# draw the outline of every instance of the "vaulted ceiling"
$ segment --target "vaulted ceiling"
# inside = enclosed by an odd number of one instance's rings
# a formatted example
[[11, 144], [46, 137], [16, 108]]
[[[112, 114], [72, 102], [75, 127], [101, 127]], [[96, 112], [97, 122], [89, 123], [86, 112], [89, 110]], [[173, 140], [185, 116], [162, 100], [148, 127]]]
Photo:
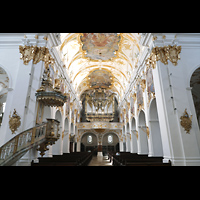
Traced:
[[138, 56], [140, 52], [140, 47], [139, 43], [140, 35], [136, 33], [61, 33], [61, 44], [59, 48], [62, 58], [69, 76], [76, 91], [79, 97], [84, 91], [100, 87], [106, 88], [118, 94], [119, 100], [123, 95], [130, 79], [133, 73], [138, 61]]

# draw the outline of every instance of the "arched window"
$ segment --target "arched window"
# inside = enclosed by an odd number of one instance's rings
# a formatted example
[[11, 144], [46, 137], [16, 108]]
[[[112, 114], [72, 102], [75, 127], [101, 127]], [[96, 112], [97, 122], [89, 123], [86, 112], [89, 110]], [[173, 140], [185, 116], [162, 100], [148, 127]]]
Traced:
[[113, 136], [112, 135], [108, 135], [108, 142], [109, 144], [113, 143]]
[[87, 141], [90, 145], [92, 142], [92, 136], [90, 135], [88, 135], [87, 140]]

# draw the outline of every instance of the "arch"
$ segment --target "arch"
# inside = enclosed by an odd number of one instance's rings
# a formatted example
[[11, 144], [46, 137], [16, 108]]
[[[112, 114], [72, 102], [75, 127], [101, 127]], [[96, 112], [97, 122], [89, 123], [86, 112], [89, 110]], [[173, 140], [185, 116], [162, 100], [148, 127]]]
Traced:
[[125, 125], [124, 125], [122, 130], [123, 142], [123, 151], [126, 151], [126, 142], [124, 141], [124, 137], [126, 133], [125, 132]]
[[127, 122], [127, 131], [125, 132], [130, 133], [130, 129], [129, 122]]
[[55, 115], [55, 119], [59, 121], [61, 123], [62, 116], [60, 110], [57, 110]]
[[[102, 138], [102, 151], [104, 156], [106, 156], [109, 151], [119, 151], [119, 140], [120, 142], [118, 135], [114, 132], [110, 131], [110, 132], [105, 133]], [[112, 143], [109, 143], [108, 141], [108, 137], [111, 136], [112, 136], [113, 140]]]
[[191, 67], [189, 73], [187, 73], [186, 83], [186, 87], [191, 87], [190, 84], [191, 78], [195, 71], [199, 68], [200, 68], [200, 64], [196, 65], [195, 67]]
[[163, 148], [162, 144], [160, 128], [158, 116], [157, 110], [156, 99], [154, 98], [151, 102], [151, 103], [149, 107], [149, 125], [151, 141], [151, 147], [152, 145], [151, 152], [152, 156], [163, 156]]
[[122, 135], [123, 134], [124, 136], [125, 132], [125, 125], [123, 125]]
[[74, 130], [73, 125], [75, 124], [71, 123], [71, 128], [70, 126], [71, 130], [70, 128], [71, 132], [70, 134], [74, 134]]
[[[81, 69], [80, 69], [76, 75], [74, 76], [72, 81], [74, 82], [79, 73], [81, 73], [85, 70], [93, 68], [99, 68], [99, 66], [97, 65], [92, 65], [90, 66], [85, 67]], [[126, 81], [127, 81], [127, 76], [119, 69], [110, 65], [104, 65], [103, 64], [102, 69], [107, 69], [104, 67], [107, 67], [115, 70], [121, 74], [122, 74]], [[91, 73], [93, 69], [91, 70], [90, 71], [89, 73]]]
[[[80, 141], [81, 141], [81, 152], [91, 150], [95, 150], [93, 149], [97, 148], [98, 143], [97, 145], [98, 138], [97, 140], [97, 135], [91, 132], [87, 132], [83, 134]], [[92, 136], [92, 142], [90, 143], [87, 142], [87, 136]]]
[[134, 116], [131, 121], [131, 137], [132, 135], [131, 140], [132, 145], [131, 152], [132, 153], [137, 153], [138, 151], [137, 136], [138, 138], [136, 130], [136, 124]]
[[60, 122], [59, 127], [59, 132], [58, 132], [60, 135], [60, 137], [52, 147], [53, 156], [54, 155], [61, 155], [63, 151], [62, 148], [63, 144], [62, 139], [61, 135], [62, 137], [62, 116], [60, 110], [57, 110], [55, 114], [55, 119], [59, 121]]
[[[5, 72], [7, 75], [9, 80], [8, 87], [8, 88], [12, 88], [12, 77], [9, 71], [6, 67], [1, 64], [0, 65], [0, 70], [2, 68]], [[0, 80], [1, 80], [1, 79], [0, 78]]]
[[69, 153], [69, 121], [67, 117], [66, 117], [64, 121], [64, 129], [63, 144], [63, 153]]
[[190, 86], [192, 89], [191, 88], [191, 93], [193, 101], [193, 104], [195, 109], [196, 117], [199, 127], [200, 129], [200, 85], [199, 81], [200, 77], [200, 66], [194, 71], [193, 72], [190, 77]]
[[3, 123], [3, 116], [5, 112], [6, 108], [7, 98], [8, 100], [7, 95], [10, 81], [9, 76], [5, 69], [0, 65], [0, 128]]
[[148, 144], [148, 140], [146, 132], [145, 133], [146, 127], [145, 114], [143, 110], [140, 110], [140, 112], [138, 118], [138, 154], [148, 154], [149, 152]]
[[131, 147], [130, 138], [130, 127], [129, 122], [127, 122], [126, 127], [126, 151], [129, 152], [131, 151]]
[[69, 132], [69, 121], [67, 117], [66, 116], [64, 123], [64, 130], [65, 132]]
[[131, 121], [131, 130], [136, 130], [135, 118], [133, 117]]

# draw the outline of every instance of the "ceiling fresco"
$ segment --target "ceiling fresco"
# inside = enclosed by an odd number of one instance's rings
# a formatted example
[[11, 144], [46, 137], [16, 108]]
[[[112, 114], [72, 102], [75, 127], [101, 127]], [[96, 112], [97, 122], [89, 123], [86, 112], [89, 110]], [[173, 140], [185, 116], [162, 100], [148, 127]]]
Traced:
[[92, 89], [95, 88], [103, 88], [105, 89], [111, 87], [113, 80], [112, 82], [112, 77], [111, 73], [105, 70], [99, 69], [94, 70], [88, 77], [88, 80], [89, 84]]
[[80, 40], [82, 44], [82, 50], [84, 51], [85, 57], [88, 57], [93, 60], [109, 60], [116, 56], [116, 51], [120, 50], [119, 49], [119, 45], [120, 39], [121, 39], [120, 34], [114, 33], [82, 33], [84, 34], [80, 35]]
[[94, 88], [102, 87], [110, 89], [117, 94], [117, 98], [120, 100], [122, 97], [138, 63], [138, 58], [140, 54], [143, 49], [139, 43], [140, 37], [139, 33], [61, 33], [61, 45], [57, 47], [61, 54], [62, 60], [66, 67], [66, 70], [79, 98], [83, 92], [87, 90], [91, 90]]

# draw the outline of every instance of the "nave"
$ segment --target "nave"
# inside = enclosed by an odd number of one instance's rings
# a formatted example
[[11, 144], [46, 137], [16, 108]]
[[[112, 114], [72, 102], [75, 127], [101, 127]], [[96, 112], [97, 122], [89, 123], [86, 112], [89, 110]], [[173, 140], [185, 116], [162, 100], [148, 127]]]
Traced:
[[92, 159], [88, 165], [89, 166], [112, 166], [112, 162], [110, 162], [110, 159], [109, 161], [108, 156], [93, 156]]
[[[34, 165], [63, 166], [102, 166], [107, 163], [106, 157], [98, 160], [90, 151], [96, 148], [98, 153], [102, 152], [104, 156], [109, 152], [115, 152], [110, 157], [113, 166], [152, 166], [168, 163], [172, 166], [200, 166], [200, 55], [200, 33], [0, 33], [0, 166], [30, 166], [33, 159]], [[121, 155], [116, 155], [117, 151]]]

